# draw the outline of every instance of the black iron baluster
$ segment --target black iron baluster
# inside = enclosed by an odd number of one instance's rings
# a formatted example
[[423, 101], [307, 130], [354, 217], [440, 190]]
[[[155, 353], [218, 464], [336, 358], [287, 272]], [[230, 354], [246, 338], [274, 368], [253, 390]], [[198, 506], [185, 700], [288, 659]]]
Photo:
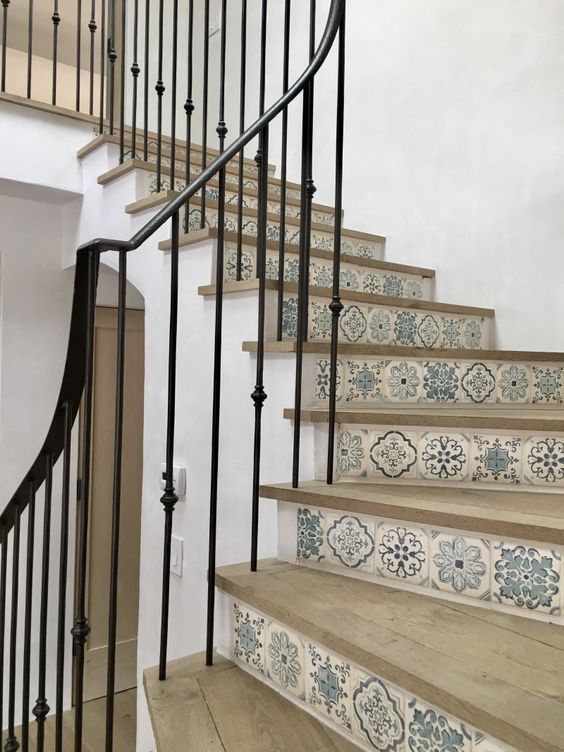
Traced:
[[[208, 110], [209, 59], [209, 31], [210, 9], [210, 0], [205, 0], [204, 7], [204, 33], [203, 56], [203, 83], [202, 106], [201, 167], [202, 172], [204, 171], [207, 163], [207, 132]], [[200, 206], [200, 226], [203, 230], [206, 225], [206, 191], [204, 186], [201, 191]]]
[[177, 94], [176, 89], [177, 85], [178, 51], [178, 0], [173, 0], [173, 26], [172, 55], [172, 71], [171, 94], [171, 131], [170, 154], [170, 189], [175, 191], [176, 175], [176, 112]]
[[105, 87], [105, 77], [106, 39], [106, 0], [101, 0], [100, 40], [100, 93], [99, 132], [101, 135], [104, 131], [105, 126], [104, 122], [105, 110], [105, 96], [106, 92]]
[[90, 34], [90, 53], [89, 76], [89, 114], [93, 116], [94, 108], [94, 71], [95, 49], [95, 36], [97, 28], [96, 19], [96, 4], [95, 0], [92, 0], [91, 7], [91, 14], [88, 26]]
[[[283, 317], [283, 304], [285, 257], [286, 227], [287, 158], [288, 146], [288, 107], [282, 111], [282, 131], [280, 197], [280, 226], [278, 265], [278, 303], [277, 326], [277, 340], [282, 341]], [[290, 39], [291, 5], [291, 0], [286, 0], [284, 26], [283, 88], [284, 93], [288, 91], [289, 83], [289, 61]]]
[[30, 694], [31, 645], [32, 607], [34, 550], [35, 526], [35, 484], [30, 482], [30, 494], [28, 506], [28, 521], [26, 547], [26, 567], [24, 629], [23, 668], [22, 691], [22, 748], [26, 751], [29, 747]]
[[[190, 0], [189, 5], [188, 28], [187, 63], [187, 95], [184, 107], [186, 115], [186, 140], [185, 185], [188, 186], [190, 182], [191, 168], [191, 149], [192, 127], [192, 119], [194, 110], [193, 95], [193, 30], [194, 8], [194, 0]], [[184, 230], [186, 234], [189, 230], [189, 224], [190, 202], [187, 201], [184, 214]]]
[[[311, 80], [304, 88], [302, 122], [302, 157], [300, 211], [300, 250], [298, 306], [296, 341], [296, 368], [292, 483], [295, 489], [299, 484], [302, 388], [303, 362], [303, 344], [307, 339], [308, 329], [310, 244], [311, 240], [311, 216], [312, 200], [316, 189], [313, 180], [313, 81]], [[313, 57], [315, 38], [315, 22], [316, 0], [310, 0], [310, 57]]]
[[77, 30], [76, 53], [76, 97], [75, 108], [78, 113], [80, 110], [81, 82], [81, 34], [82, 30], [81, 26], [82, 22], [82, 0], [76, 0], [77, 6], [76, 26]]
[[1, 537], [0, 580], [0, 680], [0, 745], [1, 747], [2, 731], [4, 727], [3, 719], [4, 701], [4, 680], [5, 674], [4, 669], [5, 647], [5, 627], [6, 605], [7, 556], [8, 542], [8, 533], [5, 527], [2, 527]]
[[155, 89], [157, 93], [157, 192], [160, 192], [162, 188], [162, 100], [165, 89], [162, 79], [163, 75], [163, 39], [164, 17], [164, 0], [159, 0], [159, 16], [158, 39], [158, 80]]
[[8, 736], [4, 752], [17, 752], [20, 746], [15, 733], [15, 700], [16, 680], [18, 608], [19, 574], [20, 528], [21, 509], [18, 503], [13, 530], [12, 568], [11, 575], [12, 579], [11, 602], [11, 617], [9, 641], [10, 656], [9, 661], [8, 719]]
[[150, 0], [145, 0], [145, 16], [144, 39], [144, 95], [143, 116], [144, 120], [143, 133], [143, 157], [144, 161], [148, 161], [148, 128], [149, 106], [149, 64], [150, 42], [150, 29], [151, 7]]
[[115, 65], [117, 58], [117, 53], [115, 47], [115, 6], [116, 0], [109, 0], [110, 5], [109, 12], [110, 37], [108, 41], [109, 80], [108, 86], [109, 90], [108, 94], [109, 102], [109, 131], [110, 135], [114, 135], [115, 107]]
[[268, 197], [268, 172], [269, 130], [267, 126], [260, 136], [260, 161], [257, 160], [259, 183], [258, 219], [257, 236], [257, 269], [259, 280], [258, 320], [256, 379], [255, 388], [251, 396], [255, 410], [254, 448], [252, 504], [251, 557], [251, 571], [256, 571], [258, 555], [258, 541], [260, 490], [260, 469], [262, 434], [262, 408], [267, 397], [264, 387], [264, 353], [265, 319], [266, 265], [267, 219]]
[[[247, 0], [242, 0], [241, 19], [241, 37], [240, 90], [239, 94], [240, 98], [239, 129], [241, 135], [244, 131], [245, 123], [246, 72], [247, 59]], [[243, 228], [244, 188], [244, 148], [239, 154], [238, 194], [237, 223], [236, 278], [239, 281], [242, 277], [242, 242]]]
[[[261, 16], [260, 51], [260, 64], [259, 87], [259, 115], [263, 116], [265, 109], [266, 69], [267, 26], [268, 0], [262, 0]], [[259, 143], [255, 159], [257, 165], [260, 165], [261, 153], [261, 140], [259, 137]], [[256, 275], [258, 278], [258, 264], [256, 270]]]
[[[225, 205], [226, 171], [223, 167], [219, 173], [219, 188], [216, 267], [216, 299], [214, 365], [212, 418], [210, 507], [208, 565], [208, 584], [206, 651], [206, 662], [208, 666], [213, 664], [215, 606], [215, 586], [217, 527], [218, 477], [219, 459], [222, 341], [224, 260], [225, 242]], [[226, 59], [226, 0], [222, 0], [221, 39], [219, 120], [217, 130], [219, 138], [220, 153], [223, 153], [227, 131], [225, 123], [225, 81]]]
[[92, 422], [94, 331], [98, 258], [94, 253], [90, 253], [88, 259], [88, 282], [87, 315], [85, 338], [86, 345], [85, 380], [83, 404], [84, 428], [82, 440], [82, 462], [81, 495], [79, 506], [79, 522], [77, 530], [77, 587], [75, 621], [71, 630], [75, 659], [75, 720], [74, 724], [75, 744], [75, 752], [82, 752], [85, 645], [90, 629], [86, 614], [86, 583], [90, 486]]
[[332, 314], [331, 332], [330, 379], [328, 433], [327, 484], [333, 484], [335, 441], [338, 343], [338, 337], [339, 317], [344, 307], [340, 295], [340, 275], [342, 216], [343, 157], [344, 147], [345, 74], [345, 58], [346, 44], [345, 40], [346, 20], [344, 11], [339, 32], [336, 131], [335, 204], [334, 246], [332, 300], [329, 306]]
[[133, 81], [132, 100], [132, 119], [131, 158], [136, 159], [137, 123], [138, 80], [140, 69], [138, 62], [138, 26], [139, 0], [134, 0], [134, 15], [133, 38], [133, 61], [130, 69]]
[[106, 735], [105, 746], [106, 752], [112, 752], [113, 746], [115, 671], [117, 632], [117, 608], [121, 506], [124, 394], [126, 315], [127, 268], [127, 252], [122, 250], [119, 254], [118, 324], [117, 329], [115, 413], [113, 489], [111, 548], [109, 599], [107, 683], [106, 702]]
[[1, 91], [5, 92], [6, 88], [7, 60], [7, 39], [8, 17], [8, 9], [10, 4], [10, 0], [1, 0], [3, 11], [2, 51], [2, 60], [1, 83]]
[[120, 63], [120, 153], [119, 162], [123, 164], [125, 151], [125, 106], [126, 52], [126, 0], [121, 0], [121, 18]]
[[55, 722], [55, 752], [63, 752], [63, 702], [64, 680], [65, 648], [66, 591], [67, 585], [68, 559], [69, 519], [70, 487], [72, 413], [72, 405], [68, 402], [63, 405], [64, 413], [64, 432], [61, 512], [59, 566], [57, 633], [56, 677]]
[[47, 703], [46, 692], [47, 627], [49, 582], [50, 547], [51, 525], [52, 487], [53, 458], [48, 454], [46, 461], [45, 496], [43, 525], [43, 545], [41, 571], [41, 596], [39, 630], [38, 696], [33, 712], [37, 722], [37, 752], [44, 752], [45, 740], [45, 721], [50, 709]]
[[60, 16], [58, 8], [59, 8], [58, 0], [54, 0], [54, 9], [52, 17], [53, 29], [52, 61], [52, 105], [56, 105], [57, 93], [57, 75], [58, 53], [58, 27], [60, 23]]
[[28, 9], [28, 48], [27, 71], [27, 76], [26, 95], [29, 100], [31, 97], [32, 71], [33, 41], [33, 0], [29, 0]]
[[171, 262], [169, 340], [168, 363], [167, 431], [166, 448], [165, 488], [161, 500], [165, 515], [163, 557], [161, 626], [159, 666], [159, 680], [166, 680], [170, 589], [170, 572], [173, 514], [178, 498], [175, 490], [173, 469], [175, 430], [176, 384], [178, 306], [179, 250], [179, 214], [177, 211], [172, 218], [172, 237]]

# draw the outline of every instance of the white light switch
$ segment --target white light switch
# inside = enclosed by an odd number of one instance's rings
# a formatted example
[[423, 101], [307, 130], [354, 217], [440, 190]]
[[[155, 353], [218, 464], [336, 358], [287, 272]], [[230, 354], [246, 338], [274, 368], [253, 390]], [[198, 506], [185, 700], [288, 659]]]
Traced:
[[171, 556], [170, 571], [178, 577], [182, 577], [183, 571], [183, 539], [177, 537], [173, 535], [171, 543]]
[[[173, 483], [176, 495], [180, 498], [184, 497], [186, 493], [186, 468], [181, 466], [173, 466]], [[164, 462], [161, 466], [160, 487], [163, 491], [165, 487], [166, 469], [166, 465]]]

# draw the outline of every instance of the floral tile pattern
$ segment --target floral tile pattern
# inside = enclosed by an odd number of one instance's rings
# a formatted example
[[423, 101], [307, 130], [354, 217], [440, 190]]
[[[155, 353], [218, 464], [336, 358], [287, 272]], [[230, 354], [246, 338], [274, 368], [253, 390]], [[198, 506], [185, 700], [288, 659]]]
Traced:
[[437, 589], [477, 598], [488, 599], [490, 594], [490, 544], [488, 540], [459, 535], [453, 536], [433, 530], [432, 534], [431, 557], [432, 586]]
[[532, 403], [548, 404], [561, 403], [564, 392], [564, 367], [539, 366], [532, 366]]
[[384, 361], [361, 361], [347, 360], [345, 364], [346, 371], [345, 396], [345, 401], [353, 401], [357, 399], [377, 402], [383, 399], [384, 370], [385, 366]]
[[525, 443], [523, 451], [524, 465], [524, 479], [532, 484], [543, 484], [554, 485], [564, 481], [564, 439], [552, 437], [531, 437]]
[[306, 662], [306, 701], [327, 717], [346, 729], [351, 730], [351, 667], [349, 663], [313, 644], [309, 644], [307, 649]]
[[441, 403], [458, 401], [460, 388], [460, 369], [458, 363], [440, 362], [425, 362], [424, 367], [423, 388], [425, 400], [431, 402], [437, 402]]
[[266, 662], [266, 673], [270, 679], [292, 694], [303, 699], [305, 695], [305, 648], [300, 636], [292, 631], [272, 622], [267, 629], [265, 658]]
[[234, 604], [234, 653], [235, 657], [261, 673], [265, 672], [265, 654], [266, 620], [251, 609]]
[[391, 478], [409, 477], [415, 475], [417, 456], [416, 443], [417, 439], [415, 435], [395, 430], [391, 430], [379, 436], [370, 442], [369, 452], [372, 465], [372, 471], [376, 474]]
[[461, 722], [429, 706], [416, 698], [412, 698], [409, 702], [406, 722], [407, 730], [407, 749], [411, 752], [472, 752], [472, 732]]
[[417, 362], [407, 361], [388, 361], [385, 367], [385, 393], [388, 399], [393, 402], [416, 402], [421, 399], [423, 392], [423, 366]]
[[401, 580], [414, 584], [424, 584], [428, 576], [429, 539], [427, 533], [424, 529], [404, 526], [382, 522], [378, 527], [376, 560], [377, 572], [384, 577], [396, 580]]
[[307, 508], [299, 508], [297, 514], [298, 524], [297, 547], [297, 557], [305, 560], [310, 559], [314, 561], [320, 561], [323, 557], [324, 531], [324, 517], [323, 513], [319, 511], [313, 512]]
[[469, 437], [463, 434], [444, 434], [428, 432], [423, 432], [420, 438], [419, 472], [420, 477], [431, 480], [465, 480], [468, 475], [468, 462], [470, 454], [470, 444]]
[[379, 678], [357, 670], [354, 675], [352, 702], [353, 733], [372, 747], [380, 752], [403, 752], [405, 740], [404, 705], [403, 695]]
[[366, 454], [365, 447], [365, 438], [366, 432], [357, 432], [352, 430], [339, 432], [337, 446], [337, 462], [338, 472], [343, 475], [352, 476], [356, 476], [367, 475], [367, 471], [364, 466]]
[[374, 523], [372, 520], [364, 521], [356, 515], [328, 515], [326, 538], [328, 563], [339, 564], [351, 569], [367, 571], [374, 571], [374, 559], [375, 537]]
[[[315, 388], [316, 398], [320, 401], [329, 399], [331, 386], [330, 361], [326, 359], [320, 359], [316, 361], [316, 371]], [[339, 359], [337, 362], [336, 387], [336, 395], [337, 401], [341, 401], [341, 389], [343, 378], [343, 363]]]
[[473, 458], [472, 480], [477, 481], [489, 481], [487, 482], [518, 484], [521, 480], [521, 439], [517, 437], [507, 437], [474, 435], [472, 444]]
[[558, 613], [560, 609], [560, 574], [561, 554], [554, 551], [539, 549], [521, 544], [517, 545], [500, 542], [494, 546], [492, 569], [492, 589], [494, 598], [504, 605], [512, 605], [520, 608], [553, 614]]

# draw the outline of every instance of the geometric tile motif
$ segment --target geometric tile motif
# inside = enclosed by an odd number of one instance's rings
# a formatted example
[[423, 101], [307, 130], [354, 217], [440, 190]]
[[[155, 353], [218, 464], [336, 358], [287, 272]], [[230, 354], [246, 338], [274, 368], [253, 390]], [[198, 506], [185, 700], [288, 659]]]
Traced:
[[472, 481], [490, 481], [504, 483], [519, 484], [521, 475], [520, 462], [521, 439], [517, 437], [505, 437], [474, 435], [472, 443], [473, 463]]
[[432, 579], [434, 588], [471, 597], [487, 599], [490, 594], [490, 545], [487, 540], [463, 536], [454, 536], [436, 531], [432, 532]]
[[[331, 361], [324, 359], [316, 360], [316, 384], [315, 382], [316, 397], [319, 401], [329, 399], [331, 388]], [[338, 402], [341, 398], [340, 388], [342, 381], [342, 374], [343, 366], [342, 361], [338, 360], [336, 372], [336, 399]]]
[[420, 452], [419, 471], [421, 477], [432, 480], [464, 480], [468, 477], [470, 447], [469, 438], [462, 434], [445, 435], [436, 433], [425, 432], [421, 434], [419, 452]]
[[494, 545], [492, 569], [493, 579], [492, 588], [494, 597], [501, 603], [531, 610], [542, 611], [552, 614], [559, 613], [561, 596], [559, 587], [561, 558], [559, 553], [529, 546], [501, 543]]
[[411, 361], [393, 361], [386, 364], [386, 369], [385, 384], [387, 396], [390, 401], [415, 402], [420, 399], [423, 376], [422, 368], [419, 363]]
[[273, 622], [269, 625], [268, 630], [266, 654], [266, 661], [267, 675], [275, 682], [296, 696], [303, 698], [305, 694], [305, 649], [299, 636]]
[[532, 386], [533, 387], [532, 400], [533, 404], [538, 403], [561, 403], [564, 391], [563, 386], [563, 378], [564, 368], [560, 367], [556, 367], [532, 366], [533, 373]]
[[424, 347], [430, 348], [436, 346], [438, 342], [440, 334], [440, 318], [436, 319], [432, 315], [428, 314], [423, 317], [418, 326], [417, 331], [418, 336]]
[[319, 562], [323, 557], [322, 550], [324, 540], [323, 519], [323, 513], [319, 511], [313, 512], [307, 508], [298, 508], [297, 513], [297, 557], [300, 559], [311, 559]]
[[377, 567], [378, 573], [387, 578], [404, 580], [413, 584], [422, 584], [428, 579], [428, 560], [429, 542], [427, 534], [424, 529], [406, 527], [388, 523], [382, 523], [378, 528]]
[[557, 484], [561, 485], [564, 481], [564, 441], [553, 437], [544, 437], [540, 438], [532, 437], [525, 442], [524, 449], [524, 478], [534, 485]]
[[265, 619], [248, 608], [234, 604], [234, 656], [256, 669], [262, 674], [265, 670], [265, 634], [266, 626]]
[[327, 523], [327, 531], [326, 536], [327, 540], [329, 561], [335, 561], [348, 568], [353, 569], [373, 571], [374, 565], [374, 554], [375, 542], [374, 523], [370, 521], [366, 522], [353, 515], [343, 515], [339, 516], [329, 516]]
[[353, 728], [354, 732], [362, 741], [367, 742], [375, 749], [381, 752], [403, 752], [405, 736], [403, 698], [380, 679], [359, 671], [354, 675], [352, 704], [354, 723]]
[[530, 370], [528, 366], [524, 365], [510, 364], [500, 365], [497, 375], [498, 401], [508, 403], [525, 403], [529, 401], [529, 392], [531, 383]]
[[472, 746], [472, 738], [470, 733], [463, 723], [434, 709], [414, 697], [409, 703], [409, 710], [406, 723], [408, 734], [407, 740], [409, 752], [471, 752]]
[[307, 648], [306, 695], [309, 704], [325, 712], [330, 719], [347, 729], [351, 731], [351, 700], [350, 696], [351, 688], [351, 668], [349, 663], [334, 656], [310, 643]]
[[363, 463], [365, 456], [363, 437], [364, 432], [353, 433], [349, 431], [339, 431], [337, 446], [337, 464], [339, 475], [365, 475], [366, 471], [363, 467]]
[[378, 474], [382, 474], [389, 478], [398, 478], [406, 475], [413, 474], [412, 468], [416, 465], [417, 456], [416, 443], [416, 436], [393, 430], [377, 437], [370, 447], [370, 456], [373, 471]]
[[474, 363], [465, 369], [461, 382], [463, 393], [470, 401], [477, 403], [482, 403], [489, 399], [494, 392], [496, 383], [494, 374], [492, 372], [491, 368], [483, 363]]
[[353, 361], [348, 360], [346, 364], [347, 366], [347, 389], [345, 397], [346, 402], [361, 399], [380, 400], [382, 397], [382, 376], [384, 368], [384, 361], [371, 362]]
[[427, 401], [434, 402], [455, 402], [459, 398], [460, 374], [460, 368], [458, 363], [450, 363], [424, 362], [424, 377], [423, 382], [424, 394]]

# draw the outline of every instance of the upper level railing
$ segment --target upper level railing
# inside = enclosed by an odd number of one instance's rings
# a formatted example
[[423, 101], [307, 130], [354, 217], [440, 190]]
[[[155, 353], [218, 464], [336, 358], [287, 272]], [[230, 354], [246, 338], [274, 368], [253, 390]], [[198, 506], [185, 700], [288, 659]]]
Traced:
[[[66, 643], [67, 621], [66, 585], [69, 569], [72, 428], [80, 406], [81, 416], [75, 603], [72, 629], [74, 664], [75, 750], [82, 750], [84, 689], [85, 645], [90, 629], [86, 609], [87, 550], [88, 546], [91, 466], [94, 362], [94, 329], [98, 268], [103, 253], [117, 253], [119, 266], [112, 522], [110, 553], [106, 735], [106, 752], [113, 750], [113, 735], [123, 438], [127, 256], [151, 238], [166, 222], [171, 222], [170, 302], [165, 487], [161, 499], [165, 515], [160, 656], [160, 678], [166, 678], [172, 521], [177, 498], [173, 480], [177, 359], [180, 227], [189, 202], [200, 192], [202, 222], [206, 219], [205, 185], [217, 177], [219, 183], [213, 375], [207, 632], [206, 639], [207, 663], [213, 659], [221, 388], [226, 189], [226, 167], [236, 157], [242, 168], [245, 148], [257, 136], [258, 209], [257, 213], [258, 343], [255, 384], [251, 395], [255, 414], [253, 450], [251, 568], [257, 567], [262, 410], [266, 396], [264, 381], [266, 263], [270, 128], [278, 116], [282, 116], [283, 183], [280, 201], [280, 223], [285, 221], [285, 185], [289, 104], [302, 94], [299, 295], [297, 335], [293, 475], [294, 486], [298, 484], [299, 474], [303, 346], [308, 334], [308, 301], [312, 202], [315, 189], [313, 172], [314, 120], [314, 79], [339, 36], [336, 92], [335, 199], [331, 360], [330, 437], [327, 467], [328, 481], [332, 483], [337, 371], [338, 320], [342, 309], [339, 286], [341, 235], [345, 54], [345, 0], [332, 0], [323, 34], [316, 47], [316, 0], [310, 0], [309, 64], [293, 85], [289, 86], [290, 0], [285, 0], [282, 97], [266, 109], [266, 78], [267, 0], [261, 0], [259, 118], [245, 128], [245, 93], [247, 0], [241, 2], [240, 136], [226, 146], [225, 102], [227, 39], [227, 0], [222, 0], [218, 118], [219, 155], [208, 165], [205, 140], [208, 126], [203, 127], [202, 164], [198, 174], [129, 240], [97, 239], [82, 246], [77, 252], [72, 315], [65, 368], [55, 412], [40, 453], [0, 516], [0, 729], [5, 701], [8, 709], [8, 733], [4, 752], [15, 752], [20, 745], [16, 732], [16, 686], [21, 687], [22, 748], [28, 750], [32, 667], [37, 676], [38, 697], [32, 711], [37, 719], [37, 751], [44, 751], [48, 684], [55, 694], [56, 752], [62, 751]], [[62, 470], [57, 627], [52, 647], [47, 629], [52, 522], [53, 468], [62, 455]], [[38, 663], [31, 666], [32, 610], [37, 588], [33, 581], [35, 547], [35, 515], [38, 491], [44, 486]], [[24, 512], [27, 516], [24, 612], [23, 625], [18, 624], [20, 583], [20, 538]], [[120, 115], [121, 152], [123, 156], [125, 130], [123, 63]], [[188, 57], [192, 67], [194, 16], [190, 0]], [[283, 287], [284, 235], [281, 231], [279, 301]], [[47, 653], [56, 651], [56, 675], [47, 673]], [[159, 4], [159, 57], [161, 61], [163, 5]], [[209, 66], [207, 43], [203, 48], [204, 80]], [[171, 172], [175, 163], [174, 131], [170, 140]], [[209, 0], [204, 1], [205, 32], [209, 24]], [[5, 638], [8, 621], [8, 672], [5, 668]], [[162, 115], [162, 94], [157, 86], [159, 123]], [[205, 88], [202, 107], [207, 119], [208, 94]], [[186, 163], [190, 163], [190, 133], [188, 129]], [[191, 100], [189, 88], [186, 111], [190, 124]], [[176, 0], [172, 28], [177, 29], [178, 16]], [[159, 128], [159, 152], [162, 159], [162, 133]], [[115, 10], [111, 11], [110, 28], [115, 22]], [[131, 136], [135, 144], [135, 117]], [[6, 27], [6, 5], [4, 0], [4, 31]], [[17, 646], [23, 644], [21, 661]]]

